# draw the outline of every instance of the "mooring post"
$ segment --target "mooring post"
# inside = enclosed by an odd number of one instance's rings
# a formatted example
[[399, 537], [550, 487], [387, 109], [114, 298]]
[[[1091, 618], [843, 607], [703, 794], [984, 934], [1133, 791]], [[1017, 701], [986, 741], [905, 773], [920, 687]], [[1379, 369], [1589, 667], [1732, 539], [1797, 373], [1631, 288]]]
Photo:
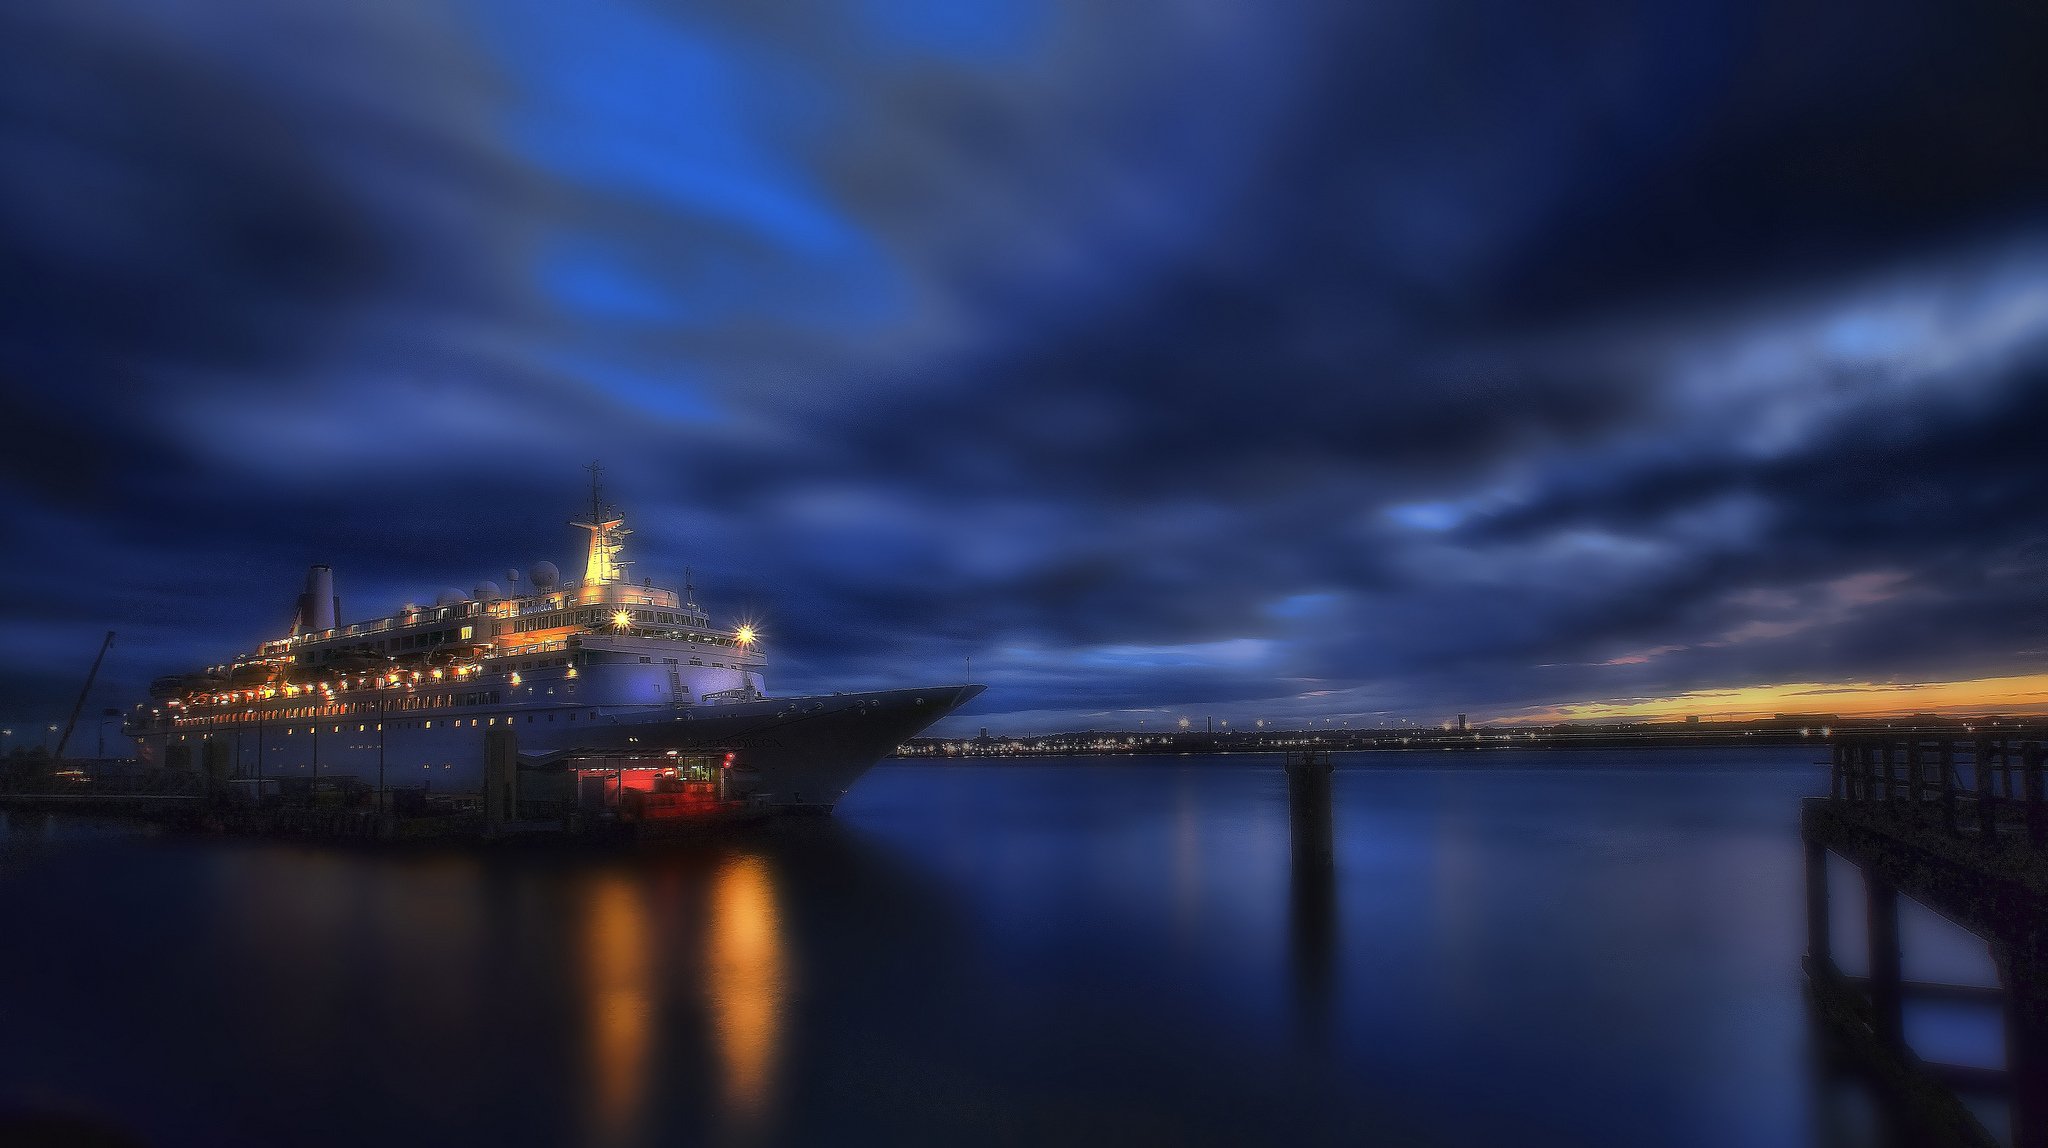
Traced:
[[1831, 920], [1827, 866], [1828, 850], [1818, 841], [1808, 837], [1805, 841], [1806, 882], [1809, 971], [1815, 975], [1829, 975], [1835, 972], [1831, 954]]
[[1333, 824], [1331, 802], [1331, 779], [1333, 767], [1326, 752], [1304, 749], [1298, 755], [1290, 752], [1284, 765], [1288, 778], [1293, 861], [1296, 872], [1327, 872], [1334, 864]]
[[1901, 961], [1897, 889], [1888, 879], [1866, 868], [1864, 873], [1867, 895], [1867, 924], [1869, 959], [1869, 975], [1874, 1034], [1881, 1044], [1894, 1049], [1903, 1048]]

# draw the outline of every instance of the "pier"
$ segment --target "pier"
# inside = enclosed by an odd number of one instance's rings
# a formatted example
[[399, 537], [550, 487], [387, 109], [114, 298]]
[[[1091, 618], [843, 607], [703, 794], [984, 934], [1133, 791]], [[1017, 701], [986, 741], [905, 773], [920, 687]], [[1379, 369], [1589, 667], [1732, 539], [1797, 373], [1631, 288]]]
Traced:
[[[1963, 1103], [1963, 1095], [1984, 1093], [2009, 1099], [2014, 1148], [2048, 1148], [2048, 799], [2043, 777], [2048, 761], [2040, 732], [2009, 731], [1993, 736], [1919, 731], [1869, 732], [1839, 738], [1833, 743], [1829, 794], [1805, 801], [1802, 816], [1808, 913], [1807, 984], [1809, 1000], [1830, 1062], [1869, 1081], [1911, 1143], [1991, 1145], [2000, 1142]], [[1940, 1064], [1921, 1059], [1906, 1040], [1905, 1005], [1911, 998], [1973, 1001], [2002, 1011], [2006, 1064], [1999, 1070]], [[1899, 930], [1899, 898], [1910, 898], [1985, 941], [1998, 969], [1998, 986], [1957, 986], [1911, 980]], [[1863, 876], [1868, 976], [1852, 978], [1839, 971], [1832, 946], [1828, 854], [1843, 858]]]

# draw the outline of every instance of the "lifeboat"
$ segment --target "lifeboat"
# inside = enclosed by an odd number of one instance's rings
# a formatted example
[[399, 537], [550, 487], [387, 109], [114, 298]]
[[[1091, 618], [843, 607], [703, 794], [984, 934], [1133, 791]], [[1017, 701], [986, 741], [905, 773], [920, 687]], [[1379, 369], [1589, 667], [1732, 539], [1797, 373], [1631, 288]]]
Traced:
[[232, 668], [226, 681], [231, 688], [241, 688], [260, 687], [276, 681], [280, 675], [279, 667], [270, 663], [253, 662], [239, 664]]

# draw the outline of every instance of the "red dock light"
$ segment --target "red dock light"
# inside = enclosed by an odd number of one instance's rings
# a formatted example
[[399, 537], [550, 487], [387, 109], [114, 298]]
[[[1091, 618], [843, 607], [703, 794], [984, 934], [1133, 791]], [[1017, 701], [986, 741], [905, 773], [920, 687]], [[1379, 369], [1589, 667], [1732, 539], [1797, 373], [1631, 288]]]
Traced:
[[723, 768], [730, 768], [734, 760], [734, 754], [729, 752], [724, 755], [723, 764]]

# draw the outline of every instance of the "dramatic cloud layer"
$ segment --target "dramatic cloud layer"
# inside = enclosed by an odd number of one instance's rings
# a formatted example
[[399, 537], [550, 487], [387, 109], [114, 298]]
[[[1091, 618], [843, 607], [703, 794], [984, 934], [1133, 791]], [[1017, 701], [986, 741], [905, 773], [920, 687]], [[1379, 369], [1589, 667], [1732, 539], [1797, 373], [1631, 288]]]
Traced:
[[853, 688], [973, 673], [994, 686], [961, 725], [1129, 724], [1188, 712], [1273, 720], [1640, 712], [1782, 684], [2027, 679], [2048, 652], [2048, 466], [2048, 19], [2008, 3], [1513, 4], [1325, 3], [412, 3], [28, 3], [0, 9], [0, 388], [6, 428], [0, 718], [35, 723], [59, 714], [105, 627], [122, 632], [104, 703], [127, 702], [151, 675], [219, 658], [279, 629], [307, 562], [335, 563], [348, 614], [365, 615], [546, 557], [572, 567], [580, 463], [601, 456], [636, 527], [640, 570], [676, 581], [686, 565], [718, 613], [761, 618], [783, 691]]

